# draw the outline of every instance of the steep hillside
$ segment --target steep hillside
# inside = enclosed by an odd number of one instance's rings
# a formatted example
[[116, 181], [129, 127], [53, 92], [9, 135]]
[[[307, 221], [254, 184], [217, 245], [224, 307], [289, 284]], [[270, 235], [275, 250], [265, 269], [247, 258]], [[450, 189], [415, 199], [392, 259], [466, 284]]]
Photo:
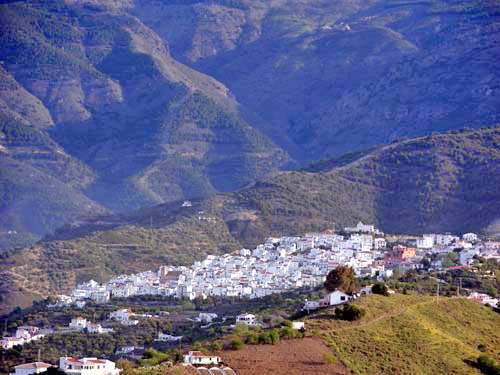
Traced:
[[497, 3], [482, 1], [409, 1], [387, 0], [353, 1], [302, 0], [172, 1], [156, 2], [142, 0], [137, 2], [133, 12], [170, 43], [172, 53], [176, 58], [213, 76], [228, 86], [246, 108], [261, 118], [258, 124], [264, 132], [289, 151], [298, 160], [314, 160], [358, 150], [405, 137], [411, 137], [469, 126], [480, 127], [498, 121], [500, 96], [499, 85], [499, 49], [500, 15]]
[[[432, 231], [462, 233], [468, 231], [480, 231], [499, 219], [500, 126], [486, 129], [440, 134], [404, 141], [380, 148], [356, 158], [351, 155], [340, 161], [323, 163], [322, 165], [337, 165], [333, 169], [316, 172], [282, 172], [251, 187], [233, 193], [221, 194], [208, 199], [192, 200], [192, 207], [182, 207], [182, 200], [137, 211], [131, 214], [103, 216], [61, 228], [33, 248], [24, 250], [8, 258], [0, 269], [4, 283], [18, 285], [18, 275], [24, 275], [22, 285], [42, 296], [54, 291], [68, 290], [80, 281], [92, 278], [101, 280], [118, 273], [154, 269], [165, 263], [188, 264], [209, 254], [235, 250], [242, 246], [250, 247], [261, 243], [267, 235], [294, 234], [356, 224], [357, 220], [374, 223], [388, 233], [420, 233]], [[15, 300], [18, 288], [10, 287], [3, 308], [9, 308]], [[27, 264], [28, 258], [30, 267], [37, 271], [30, 273], [20, 272]], [[44, 275], [45, 283], [41, 282], [40, 275]]]
[[[63, 174], [68, 187], [61, 185], [57, 194], [79, 207], [85, 198], [94, 207], [101, 205], [113, 210], [122, 211], [184, 198], [203, 197], [244, 186], [276, 169], [287, 161], [286, 153], [239, 116], [238, 104], [223, 84], [174, 60], [169, 53], [168, 44], [133, 16], [126, 13], [126, 2], [43, 2], [6, 2], [0, 5], [0, 52], [2, 84], [0, 88], [0, 106], [3, 115], [8, 117], [12, 127], [40, 129], [39, 133], [52, 148], [77, 160], [91, 177], [82, 185], [77, 176], [67, 181], [66, 165], [57, 158], [51, 165], [51, 176]], [[64, 209], [65, 203], [53, 208], [57, 215], [48, 219], [44, 210], [31, 219], [41, 235], [54, 228], [43, 223], [51, 219], [58, 226], [71, 222], [76, 216]], [[19, 231], [27, 229], [16, 224], [26, 220], [24, 212], [4, 200], [3, 209], [14, 219], [11, 226], [0, 228]], [[33, 189], [30, 200], [40, 207], [46, 194]], [[27, 174], [25, 184], [37, 185], [37, 179]], [[26, 170], [31, 164], [24, 165], [26, 158], [16, 157]], [[16, 185], [9, 181], [9, 190], [17, 191]], [[70, 199], [73, 194], [81, 194], [80, 198]]]
[[0, 115], [0, 249], [27, 244], [73, 219], [105, 212], [103, 208], [86, 197], [81, 190], [93, 182], [94, 176], [91, 170], [64, 152], [62, 148], [52, 141], [45, 131], [24, 123], [20, 120]]
[[435, 297], [424, 297], [397, 295], [386, 297], [373, 295], [361, 299], [355, 303], [367, 311], [366, 316], [357, 322], [346, 322], [332, 319], [330, 310], [323, 311], [310, 317], [307, 322], [310, 328], [318, 330], [323, 339], [351, 370], [360, 375], [369, 374], [478, 374], [482, 373], [474, 366], [477, 357], [483, 353], [478, 348], [500, 361], [500, 335], [496, 327], [500, 321], [500, 315], [490, 308], [462, 298], [441, 298], [437, 303]]

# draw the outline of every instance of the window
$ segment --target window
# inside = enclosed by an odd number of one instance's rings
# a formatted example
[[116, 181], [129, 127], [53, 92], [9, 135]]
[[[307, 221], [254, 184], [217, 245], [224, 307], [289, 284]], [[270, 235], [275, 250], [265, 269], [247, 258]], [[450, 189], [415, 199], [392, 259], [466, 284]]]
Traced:
[[341, 296], [340, 299], [341, 301], [345, 301], [345, 296]]

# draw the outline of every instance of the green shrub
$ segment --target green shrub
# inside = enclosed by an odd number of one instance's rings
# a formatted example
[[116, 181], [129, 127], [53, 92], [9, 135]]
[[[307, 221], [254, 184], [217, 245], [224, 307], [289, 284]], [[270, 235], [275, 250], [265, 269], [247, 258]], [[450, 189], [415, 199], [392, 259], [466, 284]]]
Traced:
[[347, 304], [349, 305], [344, 305], [341, 307], [337, 307], [335, 310], [335, 315], [338, 319], [352, 321], [358, 320], [362, 318], [366, 313], [367, 312], [363, 309], [355, 305]]
[[249, 332], [246, 338], [246, 343], [252, 345], [258, 344], [259, 342], [259, 336], [254, 332]]
[[266, 344], [272, 344], [272, 340], [270, 332], [265, 331], [267, 332], [262, 332], [259, 336], [259, 343]]
[[373, 285], [371, 290], [373, 294], [377, 294], [387, 296], [389, 296], [388, 290], [387, 286], [383, 283], [378, 282]]
[[289, 326], [285, 326], [281, 328], [280, 332], [280, 336], [289, 339], [293, 338], [296, 336], [295, 333], [292, 328], [288, 327]]
[[223, 345], [221, 341], [219, 340], [217, 340], [212, 343], [212, 349], [215, 350], [221, 350], [223, 349]]
[[274, 345], [278, 344], [280, 340], [280, 336], [279, 331], [278, 329], [274, 329], [270, 332], [271, 342]]
[[244, 342], [238, 337], [234, 338], [233, 338], [231, 342], [231, 348], [234, 350], [240, 350], [244, 348], [245, 346]]

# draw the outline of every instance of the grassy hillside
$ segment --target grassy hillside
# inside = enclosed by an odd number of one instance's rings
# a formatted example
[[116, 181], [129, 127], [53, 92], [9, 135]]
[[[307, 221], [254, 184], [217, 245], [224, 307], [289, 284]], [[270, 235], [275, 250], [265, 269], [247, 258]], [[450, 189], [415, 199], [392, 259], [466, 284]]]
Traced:
[[395, 295], [387, 297], [373, 295], [363, 298], [354, 304], [364, 308], [367, 312], [366, 316], [357, 322], [346, 322], [328, 319], [329, 309], [314, 315], [306, 321], [311, 328], [319, 330], [321, 336], [337, 355], [357, 374], [451, 374], [468, 374], [481, 373], [472, 365], [483, 351], [500, 360], [500, 334], [496, 328], [500, 322], [500, 315], [491, 309], [462, 298], [441, 298], [437, 303], [434, 297]]

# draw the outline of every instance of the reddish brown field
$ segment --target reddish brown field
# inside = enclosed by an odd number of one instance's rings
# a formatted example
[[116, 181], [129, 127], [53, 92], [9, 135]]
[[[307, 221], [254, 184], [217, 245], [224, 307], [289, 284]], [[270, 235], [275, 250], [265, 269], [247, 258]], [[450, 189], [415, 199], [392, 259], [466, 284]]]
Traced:
[[247, 345], [244, 350], [234, 351], [226, 351], [219, 353], [225, 363], [236, 371], [238, 375], [264, 375], [268, 374], [277, 375], [303, 375], [307, 374], [322, 375], [339, 375], [352, 374], [349, 370], [340, 363], [336, 364], [326, 364], [323, 359], [324, 354], [330, 352], [329, 348], [318, 338], [307, 337], [309, 338], [282, 341], [277, 345]]

